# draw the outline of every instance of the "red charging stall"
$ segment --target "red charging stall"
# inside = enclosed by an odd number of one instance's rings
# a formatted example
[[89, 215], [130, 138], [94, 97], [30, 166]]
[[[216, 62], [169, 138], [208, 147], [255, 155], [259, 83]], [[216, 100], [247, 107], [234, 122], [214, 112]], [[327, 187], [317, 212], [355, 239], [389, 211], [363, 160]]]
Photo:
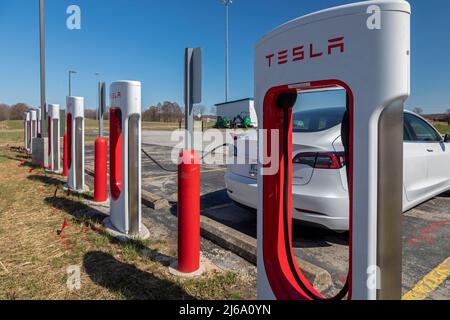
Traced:
[[66, 118], [67, 124], [67, 163], [69, 172], [68, 173], [68, 182], [66, 188], [75, 192], [85, 192], [89, 190], [85, 183], [85, 155], [84, 132], [84, 97], [75, 97], [71, 96], [67, 98], [67, 114]]
[[141, 83], [137, 81], [119, 81], [111, 84], [110, 91], [110, 201], [110, 217], [106, 219], [104, 223], [110, 233], [117, 236], [144, 239], [148, 238], [150, 234], [146, 227], [142, 224], [141, 209]]
[[[297, 265], [292, 245], [292, 109], [302, 93], [330, 90], [345, 90], [347, 99], [342, 138], [346, 150], [350, 209], [350, 258], [348, 278], [345, 287], [334, 299], [401, 299], [401, 235], [403, 143], [403, 106], [410, 93], [410, 6], [406, 1], [385, 0], [357, 3], [328, 9], [290, 21], [263, 37], [256, 46], [255, 59], [255, 104], [260, 122], [258, 196], [258, 294], [260, 299], [292, 299], [307, 300], [326, 299], [307, 280]], [[374, 8], [379, 10], [381, 28], [374, 28], [368, 23], [373, 17]]]

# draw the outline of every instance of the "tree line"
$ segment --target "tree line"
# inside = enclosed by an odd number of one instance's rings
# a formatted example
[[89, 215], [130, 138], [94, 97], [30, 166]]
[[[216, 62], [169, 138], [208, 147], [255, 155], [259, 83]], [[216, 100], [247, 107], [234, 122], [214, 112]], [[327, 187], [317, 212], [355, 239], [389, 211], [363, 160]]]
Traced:
[[23, 120], [23, 114], [31, 109], [32, 108], [28, 105], [24, 103], [18, 103], [10, 106], [6, 104], [0, 103], [0, 121], [11, 120]]
[[[180, 106], [176, 103], [165, 101], [167, 102], [159, 103], [155, 106], [151, 106], [142, 113], [142, 121], [151, 122], [176, 122], [184, 120], [184, 114]], [[85, 109], [85, 117], [88, 119], [97, 119], [97, 110]], [[104, 114], [103, 119], [108, 120], [109, 118], [109, 109]]]
[[[151, 106], [142, 113], [142, 121], [151, 122], [178, 122], [184, 120], [184, 113], [182, 108], [175, 102], [164, 101], [166, 102], [159, 103], [155, 106]], [[33, 109], [28, 105], [24, 103], [19, 103], [9, 106], [9, 105], [0, 103], [0, 121], [9, 120], [23, 120], [23, 113]], [[193, 111], [194, 117], [203, 116], [208, 112], [208, 107], [201, 105], [195, 105]], [[85, 111], [85, 117], [88, 119], [97, 119], [97, 110], [87, 109]], [[109, 120], [109, 110], [104, 115], [105, 120]], [[214, 107], [209, 110], [210, 113], [215, 113]]]
[[182, 121], [184, 117], [184, 114], [181, 108], [177, 103], [166, 101], [162, 103], [159, 103], [155, 106], [151, 106], [146, 110], [142, 114], [142, 120], [150, 122], [175, 122]]

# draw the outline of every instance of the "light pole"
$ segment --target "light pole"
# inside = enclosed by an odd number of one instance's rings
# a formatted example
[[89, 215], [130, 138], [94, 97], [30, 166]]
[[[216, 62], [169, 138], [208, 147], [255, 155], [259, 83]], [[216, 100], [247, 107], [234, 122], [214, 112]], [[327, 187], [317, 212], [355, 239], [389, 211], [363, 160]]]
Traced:
[[233, 0], [221, 0], [223, 5], [225, 6], [225, 102], [228, 102], [228, 96], [229, 86], [228, 82], [229, 74], [229, 21], [229, 7], [233, 2]]
[[[96, 118], [96, 120], [100, 120], [100, 115], [99, 117], [100, 113], [100, 84], [99, 80], [97, 84], [98, 88], [97, 87], [98, 91], [98, 93], [97, 91], [98, 97], [97, 96], [98, 100], [98, 108]], [[101, 73], [98, 72], [94, 73], [94, 76], [98, 78], [100, 74]]]
[[[104, 129], [103, 119], [103, 115], [105, 111], [106, 105], [105, 106], [106, 92], [106, 86], [105, 82], [99, 81], [98, 84], [98, 108], [97, 113], [99, 124], [99, 137], [103, 137]], [[95, 73], [95, 76], [99, 76], [101, 74], [99, 73]]]
[[71, 76], [72, 74], [76, 74], [78, 72], [70, 70], [68, 71], [69, 75], [69, 97], [72, 96], [71, 83]]
[[40, 43], [40, 75], [41, 97], [41, 137], [47, 137], [47, 123], [46, 118], [47, 120], [46, 107], [46, 85], [45, 80], [46, 82], [45, 69], [45, 27], [44, 0], [39, 0], [39, 23], [40, 29], [39, 27]]

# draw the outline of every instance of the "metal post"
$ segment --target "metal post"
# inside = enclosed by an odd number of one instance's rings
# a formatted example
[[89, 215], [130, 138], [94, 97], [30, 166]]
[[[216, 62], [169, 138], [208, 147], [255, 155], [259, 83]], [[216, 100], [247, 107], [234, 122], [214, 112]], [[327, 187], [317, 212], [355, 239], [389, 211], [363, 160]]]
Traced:
[[71, 76], [72, 74], [76, 74], [78, 72], [70, 70], [69, 71], [69, 95], [68, 95], [69, 97], [72, 96], [72, 85]]
[[45, 80], [46, 82], [45, 67], [45, 17], [44, 4], [44, 0], [39, 0], [39, 19], [40, 27], [39, 31], [40, 37], [40, 73], [41, 95], [41, 136], [46, 138], [47, 134], [47, 125], [46, 118], [47, 120], [46, 103], [46, 85]]
[[233, 2], [233, 0], [221, 0], [223, 5], [225, 6], [225, 102], [228, 102], [229, 84], [229, 7]]
[[228, 83], [229, 71], [229, 6], [228, 8], [229, 2], [227, 1], [225, 5], [226, 15], [225, 19], [226, 39], [226, 57], [225, 66], [226, 70], [225, 71], [226, 75], [225, 84], [225, 102], [228, 102], [228, 93], [229, 87]]
[[194, 150], [194, 123], [193, 104], [201, 102], [201, 58], [201, 48], [186, 48], [185, 51], [185, 118], [185, 128], [188, 136], [186, 138], [185, 150]]
[[187, 136], [185, 140], [185, 150], [193, 150], [193, 141], [192, 137], [193, 133], [193, 107], [191, 87], [192, 81], [192, 72], [191, 74], [193, 48], [185, 48], [185, 89], [184, 87], [185, 94], [185, 128]]
[[103, 117], [106, 107], [106, 86], [105, 82], [99, 82], [98, 87], [98, 100], [99, 98], [98, 105], [98, 109], [99, 129], [99, 137], [103, 137], [104, 133], [104, 115]]
[[[98, 82], [98, 88], [97, 92], [98, 98], [98, 106], [95, 120], [100, 121], [100, 109], [101, 105], [100, 100], [100, 82]], [[97, 77], [101, 74], [97, 72], [94, 75]], [[99, 125], [99, 129], [100, 131], [100, 127]]]

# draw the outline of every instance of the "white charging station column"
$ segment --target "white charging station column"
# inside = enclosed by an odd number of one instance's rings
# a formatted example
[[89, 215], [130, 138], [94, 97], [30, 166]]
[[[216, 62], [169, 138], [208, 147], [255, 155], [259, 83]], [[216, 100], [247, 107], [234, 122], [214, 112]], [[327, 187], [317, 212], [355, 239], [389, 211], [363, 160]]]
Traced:
[[37, 114], [37, 134], [38, 136], [41, 135], [41, 126], [42, 124], [41, 109], [38, 109], [36, 110]]
[[31, 117], [30, 126], [30, 131], [31, 135], [30, 144], [30, 151], [33, 152], [33, 139], [37, 138], [37, 114], [36, 110], [31, 110], [30, 113], [30, 119]]
[[[410, 93], [410, 5], [404, 0], [379, 0], [356, 3], [324, 10], [288, 22], [265, 36], [258, 42], [255, 52], [255, 104], [261, 129], [259, 139], [258, 214], [257, 232], [258, 246], [258, 295], [260, 299], [325, 299], [306, 279], [295, 261], [292, 245], [292, 109], [299, 94], [319, 91], [346, 90], [348, 120], [342, 121], [349, 126], [345, 131], [346, 166], [348, 170], [350, 217], [350, 260], [348, 283], [337, 297], [342, 298], [348, 293], [348, 298], [357, 300], [401, 299], [401, 270], [402, 244], [401, 240], [403, 149], [403, 106]], [[371, 25], [374, 10], [379, 11], [380, 29]]]
[[25, 112], [24, 115], [24, 146], [25, 150], [30, 151], [31, 151], [30, 147], [31, 143], [31, 117], [30, 112]]
[[84, 160], [85, 162], [84, 145], [84, 97], [77, 97], [71, 96], [67, 98], [67, 118], [68, 146], [68, 169], [69, 167], [68, 183], [67, 187], [71, 190], [77, 192], [84, 192], [88, 190], [85, 184]]
[[141, 83], [136, 81], [119, 81], [111, 84], [110, 91], [110, 197], [110, 208], [111, 212], [110, 217], [104, 222], [110, 233], [137, 238], [148, 238], [149, 232], [142, 223], [141, 214]]
[[49, 104], [48, 119], [48, 136], [49, 144], [48, 151], [49, 171], [56, 173], [59, 173], [61, 170], [60, 142], [60, 106], [56, 104]]

